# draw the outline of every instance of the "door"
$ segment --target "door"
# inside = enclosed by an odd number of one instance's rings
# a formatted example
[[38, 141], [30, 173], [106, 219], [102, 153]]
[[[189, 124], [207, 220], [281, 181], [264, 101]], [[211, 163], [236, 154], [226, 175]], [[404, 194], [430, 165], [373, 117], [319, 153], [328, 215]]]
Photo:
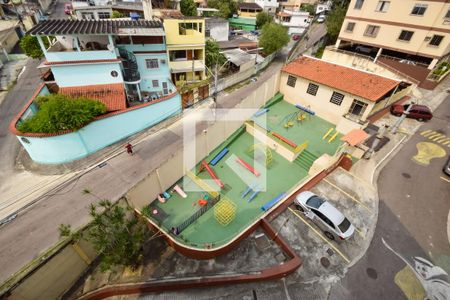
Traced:
[[311, 209], [317, 216], [319, 218], [315, 218], [316, 220], [316, 222], [323, 231], [327, 231], [335, 235], [336, 235], [336, 230], [334, 224], [324, 215], [322, 213], [315, 209]]
[[187, 60], [193, 60], [193, 50], [186, 50], [187, 54]]

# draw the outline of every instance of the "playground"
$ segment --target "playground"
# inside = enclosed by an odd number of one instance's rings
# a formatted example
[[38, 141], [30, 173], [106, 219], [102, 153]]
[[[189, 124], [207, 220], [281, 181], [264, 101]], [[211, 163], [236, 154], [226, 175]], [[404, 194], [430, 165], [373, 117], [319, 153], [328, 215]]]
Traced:
[[[214, 248], [226, 244], [275, 205], [284, 199], [287, 194], [307, 177], [309, 168], [315, 159], [324, 153], [333, 155], [340, 144], [340, 134], [329, 143], [330, 133], [328, 139], [322, 138], [333, 125], [316, 116], [312, 116], [300, 122], [296, 120], [290, 128], [285, 128], [283, 123], [286, 116], [299, 112], [298, 108], [282, 100], [282, 96], [276, 101], [271, 101], [265, 112], [260, 111], [254, 116], [257, 120], [267, 116], [267, 125], [272, 131], [266, 133], [270, 136], [275, 131], [279, 137], [270, 137], [275, 139], [282, 138], [299, 145], [308, 140], [307, 149], [313, 153], [309, 163], [295, 161], [290, 162], [275, 151], [265, 147], [242, 127], [218, 147], [207, 157], [191, 170], [172, 187], [162, 194], [146, 208], [148, 216], [159, 226], [170, 232], [171, 236], [186, 245], [202, 249]], [[214, 188], [220, 192], [212, 191]]]
[[[305, 142], [308, 142], [307, 150], [317, 157], [325, 153], [333, 155], [338, 147], [342, 143], [339, 139], [343, 136], [335, 131], [335, 125], [319, 117], [301, 109], [285, 101], [282, 100], [267, 107], [267, 113], [252, 117], [256, 124], [263, 124], [262, 119], [265, 118], [267, 130], [283, 137], [297, 146]], [[323, 138], [329, 130], [330, 132], [324, 140]], [[270, 134], [271, 138], [277, 139], [277, 137]]]

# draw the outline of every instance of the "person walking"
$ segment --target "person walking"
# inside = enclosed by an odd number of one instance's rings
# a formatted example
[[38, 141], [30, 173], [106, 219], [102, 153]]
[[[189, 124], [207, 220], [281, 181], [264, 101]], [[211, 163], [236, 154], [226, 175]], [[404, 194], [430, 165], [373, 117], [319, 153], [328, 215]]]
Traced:
[[126, 150], [129, 155], [133, 155], [133, 146], [129, 143], [127, 143], [126, 147], [125, 145]]

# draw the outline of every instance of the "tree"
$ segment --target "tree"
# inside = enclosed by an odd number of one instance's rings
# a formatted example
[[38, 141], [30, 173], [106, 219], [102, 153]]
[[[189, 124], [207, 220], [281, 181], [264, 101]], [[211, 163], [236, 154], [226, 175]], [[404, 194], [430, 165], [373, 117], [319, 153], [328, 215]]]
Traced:
[[220, 49], [218, 43], [214, 40], [210, 39], [206, 41], [205, 48], [205, 62], [207, 67], [211, 69], [217, 64], [219, 67], [226, 62], [226, 58], [221, 52], [220, 54]]
[[184, 16], [197, 16], [197, 7], [194, 1], [192, 0], [181, 0], [180, 4], [180, 8], [181, 12]]
[[304, 11], [309, 12], [309, 14], [313, 16], [314, 14], [315, 16], [315, 6], [312, 4], [308, 4], [306, 3], [301, 5], [300, 9]]
[[101, 200], [97, 205], [91, 204], [89, 208], [92, 221], [87, 232], [86, 237], [79, 233], [73, 233], [71, 229], [70, 225], [61, 224], [59, 227], [60, 236], [78, 239], [83, 237], [92, 243], [94, 247], [101, 255], [100, 267], [103, 272], [109, 270], [112, 266], [121, 265], [132, 267], [134, 268], [138, 265], [142, 247], [146, 237], [146, 228], [143, 222], [139, 220], [133, 215], [132, 210], [129, 206], [123, 207], [120, 205], [114, 205], [108, 200]]
[[287, 33], [287, 28], [279, 24], [273, 23], [268, 23], [263, 26], [262, 31], [259, 42], [259, 46], [263, 48], [263, 52], [267, 55], [271, 54], [274, 52], [279, 50], [289, 42], [289, 37]]
[[35, 102], [39, 109], [35, 114], [18, 125], [17, 129], [22, 132], [37, 133], [54, 133], [66, 130], [77, 130], [89, 123], [94, 117], [106, 113], [106, 106], [99, 101], [85, 98], [72, 98], [66, 95], [58, 94], [50, 94], [36, 98]]
[[[27, 56], [36, 59], [40, 59], [44, 57], [44, 54], [40, 46], [36, 36], [26, 35], [21, 39], [20, 44], [19, 44], [21, 48], [25, 53]], [[48, 40], [49, 39], [46, 38], [42, 39], [46, 49], [47, 47], [48, 49], [49, 44]]]
[[114, 10], [112, 12], [112, 17], [110, 18], [121, 18], [125, 16], [120, 12], [115, 10]]
[[334, 43], [335, 42], [338, 36], [343, 22], [346, 14], [347, 7], [343, 6], [336, 6], [329, 14], [326, 20], [327, 31], [329, 38], [329, 42]]
[[267, 23], [272, 22], [273, 18], [266, 12], [261, 12], [257, 14], [256, 19], [256, 25], [258, 29], [260, 29]]
[[209, 0], [208, 3], [208, 7], [213, 8], [215, 8], [219, 10], [218, 16], [222, 17], [227, 19], [233, 16], [233, 14], [237, 14], [237, 12], [238, 6], [237, 1], [231, 0]]

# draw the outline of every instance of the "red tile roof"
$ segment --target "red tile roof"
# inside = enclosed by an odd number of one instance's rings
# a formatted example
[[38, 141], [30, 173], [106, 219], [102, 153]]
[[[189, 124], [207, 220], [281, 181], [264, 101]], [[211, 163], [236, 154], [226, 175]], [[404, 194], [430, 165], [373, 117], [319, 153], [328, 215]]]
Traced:
[[303, 56], [283, 67], [282, 71], [296, 76], [301, 77], [320, 84], [328, 86], [341, 91], [349, 93], [374, 102], [378, 100], [401, 82], [395, 80], [351, 68], [338, 65], [310, 57]]
[[341, 141], [344, 141], [348, 143], [352, 146], [359, 144], [365, 140], [369, 137], [369, 134], [364, 131], [365, 130], [359, 129], [354, 129], [341, 138]]
[[74, 97], [85, 97], [98, 100], [105, 104], [108, 112], [121, 110], [126, 109], [125, 87], [121, 82], [116, 84], [95, 85], [85, 86], [61, 87], [60, 86], [59, 93], [73, 96]]

